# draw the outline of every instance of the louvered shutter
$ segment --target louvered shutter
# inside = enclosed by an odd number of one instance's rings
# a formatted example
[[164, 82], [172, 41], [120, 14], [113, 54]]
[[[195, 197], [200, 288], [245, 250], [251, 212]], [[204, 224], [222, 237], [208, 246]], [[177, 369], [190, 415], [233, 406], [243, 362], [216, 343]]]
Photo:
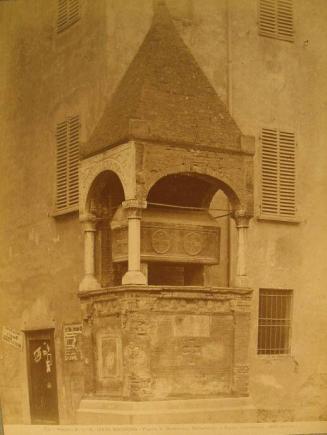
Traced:
[[262, 134], [262, 211], [263, 214], [278, 214], [278, 135], [276, 130], [263, 129]]
[[58, 9], [57, 28], [57, 32], [59, 33], [64, 30], [67, 26], [68, 22], [68, 0], [58, 0]]
[[266, 36], [271, 36], [276, 34], [277, 26], [277, 17], [276, 4], [276, 0], [259, 0], [259, 31], [261, 35]]
[[78, 204], [79, 182], [78, 174], [79, 156], [79, 136], [80, 124], [78, 115], [68, 119], [69, 144], [68, 167], [68, 205], [71, 206]]
[[79, 0], [58, 0], [58, 9], [57, 30], [57, 34], [63, 31], [79, 20], [80, 16], [80, 5]]
[[67, 177], [67, 168], [68, 152], [67, 139], [68, 125], [66, 121], [57, 124], [57, 185], [56, 206], [57, 210], [61, 210], [67, 206], [67, 184], [68, 186]]
[[78, 21], [80, 17], [79, 12], [80, 5], [79, 4], [79, 0], [69, 0], [68, 5], [68, 13], [69, 25], [71, 25]]
[[259, 0], [259, 34], [263, 36], [271, 37], [283, 40], [290, 41], [294, 40], [293, 8], [293, 0]]
[[296, 213], [295, 190], [296, 173], [295, 160], [295, 153], [296, 149], [294, 133], [275, 130], [277, 129], [263, 129], [261, 138], [262, 146], [262, 150], [261, 175], [262, 173], [261, 189], [262, 193], [261, 197], [261, 211], [262, 215], [288, 217], [295, 217]]
[[277, 33], [279, 38], [284, 40], [293, 41], [294, 39], [293, 15], [293, 0], [277, 0]]
[[296, 212], [295, 195], [295, 137], [294, 133], [280, 131], [279, 134], [279, 199], [280, 205], [279, 212], [281, 216], [295, 216]]
[[73, 116], [62, 122], [57, 125], [57, 181], [56, 204], [56, 210], [61, 211], [67, 209], [74, 209], [78, 204], [79, 180], [78, 172], [79, 164], [79, 134], [80, 124], [78, 116]]

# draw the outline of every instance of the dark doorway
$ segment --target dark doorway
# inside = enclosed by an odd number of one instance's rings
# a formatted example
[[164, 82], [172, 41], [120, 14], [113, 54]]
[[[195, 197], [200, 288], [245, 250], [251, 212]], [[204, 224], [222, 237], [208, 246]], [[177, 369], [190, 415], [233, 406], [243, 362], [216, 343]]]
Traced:
[[32, 424], [59, 424], [58, 409], [58, 403], [55, 356], [54, 335], [54, 330], [46, 330], [30, 331], [26, 332], [27, 352], [27, 364], [29, 384], [29, 392], [31, 419]]

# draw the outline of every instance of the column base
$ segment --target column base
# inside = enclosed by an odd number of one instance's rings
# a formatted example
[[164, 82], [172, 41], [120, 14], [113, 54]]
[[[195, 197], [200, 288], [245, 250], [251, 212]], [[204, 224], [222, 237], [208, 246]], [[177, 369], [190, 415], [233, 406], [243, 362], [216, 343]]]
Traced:
[[257, 417], [255, 408], [249, 397], [239, 398], [203, 399], [136, 402], [117, 401], [102, 399], [82, 399], [79, 409], [77, 411], [77, 423], [90, 425], [95, 424], [101, 425], [122, 424], [174, 424], [179, 423], [186, 424], [240, 422], [255, 422]]
[[140, 271], [129, 271], [123, 276], [122, 281], [122, 285], [146, 285], [147, 283], [147, 279], [145, 275]]
[[235, 284], [234, 282], [235, 287], [242, 288], [247, 288], [249, 287], [248, 276], [244, 275], [240, 275], [235, 277]]
[[101, 289], [101, 285], [93, 275], [86, 275], [82, 280], [79, 286], [79, 290], [80, 292], [96, 290]]

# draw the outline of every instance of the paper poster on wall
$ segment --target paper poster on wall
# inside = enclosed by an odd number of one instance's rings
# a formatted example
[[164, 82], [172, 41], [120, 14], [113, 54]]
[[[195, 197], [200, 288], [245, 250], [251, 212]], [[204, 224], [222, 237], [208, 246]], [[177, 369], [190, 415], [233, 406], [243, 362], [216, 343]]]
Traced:
[[23, 346], [23, 334], [20, 332], [8, 327], [4, 326], [2, 328], [2, 340], [8, 344], [20, 350], [22, 350]]
[[82, 324], [70, 324], [64, 326], [64, 357], [65, 361], [77, 361], [81, 359], [81, 355], [79, 343], [79, 338], [82, 332]]

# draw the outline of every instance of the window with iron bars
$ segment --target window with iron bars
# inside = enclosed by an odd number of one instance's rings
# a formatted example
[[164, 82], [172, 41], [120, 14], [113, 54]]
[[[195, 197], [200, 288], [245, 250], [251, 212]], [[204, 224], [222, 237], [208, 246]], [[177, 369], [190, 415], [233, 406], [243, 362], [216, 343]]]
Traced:
[[273, 355], [290, 354], [291, 321], [291, 309], [293, 293], [293, 290], [260, 289], [259, 294], [259, 310], [258, 333], [258, 354]]

